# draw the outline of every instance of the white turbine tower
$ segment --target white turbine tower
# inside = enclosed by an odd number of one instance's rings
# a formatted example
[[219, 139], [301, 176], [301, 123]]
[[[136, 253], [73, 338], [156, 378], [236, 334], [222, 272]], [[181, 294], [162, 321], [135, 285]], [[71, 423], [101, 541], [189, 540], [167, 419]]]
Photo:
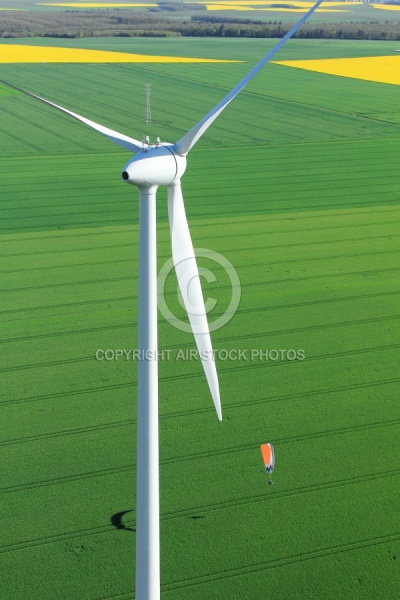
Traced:
[[198, 123], [176, 143], [143, 144], [137, 140], [110, 129], [24, 90], [17, 89], [62, 111], [101, 133], [117, 144], [135, 154], [122, 170], [122, 179], [139, 188], [139, 315], [138, 348], [143, 358], [138, 365], [137, 459], [136, 520], [136, 600], [160, 600], [159, 509], [158, 391], [157, 345], [157, 273], [156, 250], [156, 194], [158, 186], [165, 185], [168, 191], [168, 207], [173, 259], [178, 281], [215, 407], [218, 419], [222, 420], [218, 380], [214, 361], [203, 358], [212, 356], [212, 347], [198, 270], [184, 206], [180, 180], [186, 168], [186, 155], [211, 124], [229, 103], [276, 53], [324, 0], [318, 0], [315, 4], [260, 62]]

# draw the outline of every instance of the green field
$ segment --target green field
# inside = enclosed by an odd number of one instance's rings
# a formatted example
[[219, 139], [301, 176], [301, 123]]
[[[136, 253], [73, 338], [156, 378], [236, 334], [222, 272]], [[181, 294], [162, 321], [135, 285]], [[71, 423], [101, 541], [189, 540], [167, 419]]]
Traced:
[[[90, 11], [95, 15], [100, 11], [113, 10], [117, 9], [150, 14], [166, 20], [177, 20], [189, 19], [193, 16], [207, 16], [213, 19], [247, 19], [270, 22], [293, 23], [298, 19], [299, 11], [289, 9], [300, 4], [302, 0], [277, 2], [266, 0], [264, 6], [257, 0], [254, 5], [244, 4], [239, 0], [233, 0], [228, 4], [232, 7], [241, 7], [240, 10], [221, 5], [219, 10], [209, 9], [202, 3], [177, 0], [45, 0], [43, 2], [34, 0], [0, 0], [0, 11], [10, 10], [27, 13], [43, 13], [57, 15], [61, 12], [68, 16]], [[321, 7], [322, 12], [317, 12], [312, 19], [313, 23], [387, 23], [391, 22], [398, 23], [400, 19], [400, 11], [379, 9], [380, 2], [347, 2], [342, 6], [337, 6], [326, 0]], [[217, 0], [210, 0], [209, 5], [218, 4]], [[156, 5], [146, 7], [139, 4], [147, 4]], [[265, 10], [272, 5], [275, 10]], [[99, 8], [96, 4], [104, 5]], [[131, 6], [138, 3], [137, 7]], [[78, 6], [82, 1], [82, 7]], [[162, 5], [168, 5], [168, 9]], [[64, 6], [70, 4], [75, 6]], [[123, 8], [124, 3], [127, 7]]]
[[[162, 598], [166, 600], [388, 600], [397, 597], [400, 581], [398, 354], [399, 342], [399, 262], [398, 257], [400, 118], [398, 87], [269, 65], [225, 111], [192, 151], [183, 186], [194, 246], [221, 252], [235, 266], [242, 284], [242, 302], [232, 321], [212, 335], [217, 350], [304, 349], [305, 361], [218, 360], [224, 420], [218, 424], [199, 361], [160, 361], [160, 419]], [[89, 600], [134, 598], [136, 366], [132, 361], [95, 361], [96, 349], [135, 348], [137, 331], [138, 215], [137, 191], [120, 180], [120, 172], [130, 156], [82, 125], [4, 85], [0, 89], [1, 257], [1, 352], [0, 437], [2, 464], [1, 496], [0, 597], [5, 600]], [[147, 132], [174, 142], [205, 114], [273, 44], [273, 40], [186, 40], [57, 40], [58, 45], [166, 55], [239, 59], [247, 62], [227, 64], [0, 65], [0, 78], [136, 138]], [[293, 40], [280, 52], [279, 60], [391, 54], [398, 44], [385, 42], [330, 42]], [[195, 348], [192, 336], [174, 328], [160, 316], [160, 348], [174, 350]], [[171, 255], [164, 190], [159, 193], [158, 258], [160, 268]], [[226, 274], [216, 268], [217, 283], [204, 284], [205, 295], [218, 299], [214, 314], [223, 313], [231, 292]], [[267, 485], [258, 445], [267, 441], [274, 443], [277, 461], [273, 487]], [[152, 83], [152, 125], [144, 126], [146, 81]], [[168, 280], [167, 299], [179, 314], [175, 280]], [[125, 530], [114, 527], [111, 518], [123, 510]], [[212, 261], [201, 259], [201, 266], [214, 269]], [[34, 39], [14, 43], [46, 43]]]

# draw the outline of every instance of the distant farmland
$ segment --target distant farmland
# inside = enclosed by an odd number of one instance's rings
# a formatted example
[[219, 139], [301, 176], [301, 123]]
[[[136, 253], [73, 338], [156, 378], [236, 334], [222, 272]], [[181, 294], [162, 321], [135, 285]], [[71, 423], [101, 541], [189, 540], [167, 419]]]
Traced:
[[[194, 149], [183, 186], [195, 246], [221, 252], [235, 267], [242, 283], [242, 300], [235, 318], [212, 336], [217, 349], [242, 350], [248, 358], [254, 349], [304, 349], [304, 361], [218, 360], [224, 421], [218, 424], [199, 361], [160, 361], [162, 599], [169, 600], [243, 599], [248, 600], [370, 600], [395, 598], [400, 584], [398, 414], [399, 287], [398, 254], [400, 122], [399, 87], [270, 64], [230, 106]], [[0, 421], [3, 474], [0, 488], [2, 523], [0, 596], [6, 600], [133, 599], [134, 566], [136, 369], [132, 362], [95, 360], [96, 349], [135, 348], [137, 331], [137, 191], [121, 182], [120, 171], [129, 157], [98, 134], [3, 84], [0, 88], [1, 256], [0, 310], [2, 323]], [[1, 64], [1, 80], [28, 89], [105, 125], [141, 139], [142, 133], [174, 142], [225, 94], [274, 43], [269, 40], [175, 40], [92, 39], [51, 41], [50, 45], [124, 52], [247, 61], [233, 64]], [[293, 40], [278, 56], [282, 60], [392, 55], [396, 42], [326, 42]], [[175, 329], [160, 316], [160, 346], [173, 351], [195, 348], [192, 336]], [[227, 276], [216, 269], [217, 282], [204, 285], [206, 296], [218, 299], [214, 314], [222, 312], [231, 295]], [[159, 267], [171, 256], [164, 193], [159, 200]], [[267, 486], [258, 446], [268, 440], [275, 445], [277, 463], [273, 486]], [[146, 127], [144, 83], [152, 82], [152, 124]], [[169, 280], [166, 297], [179, 315], [175, 280]], [[123, 528], [116, 528], [114, 516], [123, 512]], [[44, 44], [33, 39], [17, 43]], [[200, 265], [214, 268], [205, 258]]]
[[[136, 2], [58, 2], [39, 3], [28, 0], [0, 0], [0, 38], [47, 37], [65, 38], [150, 36], [157, 37], [253, 37], [270, 38], [281, 37], [302, 13], [306, 12], [312, 3], [300, 1], [275, 3], [270, 0], [233, 0], [184, 2], [180, 1]], [[308, 38], [387, 40], [400, 40], [399, 28], [400, 14], [399, 6], [369, 2], [353, 1], [332, 2], [327, 0], [316, 11], [309, 23], [304, 24], [296, 36]]]

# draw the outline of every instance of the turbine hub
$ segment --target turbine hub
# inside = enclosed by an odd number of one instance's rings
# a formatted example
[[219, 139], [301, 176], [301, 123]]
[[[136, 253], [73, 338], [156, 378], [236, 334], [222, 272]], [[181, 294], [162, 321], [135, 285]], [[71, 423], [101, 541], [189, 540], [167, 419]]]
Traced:
[[186, 167], [186, 158], [177, 154], [172, 144], [164, 144], [157, 146], [150, 146], [137, 154], [126, 164], [122, 173], [123, 180], [133, 185], [140, 187], [147, 187], [151, 185], [170, 185], [175, 181], [180, 179], [184, 172]]

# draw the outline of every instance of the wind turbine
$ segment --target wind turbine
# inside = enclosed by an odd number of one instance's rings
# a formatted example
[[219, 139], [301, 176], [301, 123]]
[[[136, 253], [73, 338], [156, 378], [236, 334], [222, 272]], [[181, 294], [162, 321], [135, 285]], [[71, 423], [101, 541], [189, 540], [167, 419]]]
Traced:
[[293, 35], [324, 0], [319, 0], [233, 89], [201, 120], [175, 144], [169, 143], [146, 144], [94, 122], [36, 95], [16, 87], [11, 86], [67, 114], [99, 132], [120, 146], [134, 153], [133, 157], [125, 166], [122, 172], [123, 180], [138, 187], [139, 191], [139, 304], [138, 349], [142, 358], [138, 365], [137, 459], [136, 522], [136, 600], [159, 600], [160, 596], [159, 505], [158, 389], [157, 345], [157, 278], [156, 233], [156, 194], [158, 186], [165, 185], [168, 191], [168, 208], [173, 260], [180, 289], [189, 318], [219, 421], [222, 418], [218, 379], [214, 361], [209, 359], [212, 354], [212, 346], [196, 260], [185, 211], [180, 180], [185, 171], [187, 154], [212, 123], [230, 102]]

